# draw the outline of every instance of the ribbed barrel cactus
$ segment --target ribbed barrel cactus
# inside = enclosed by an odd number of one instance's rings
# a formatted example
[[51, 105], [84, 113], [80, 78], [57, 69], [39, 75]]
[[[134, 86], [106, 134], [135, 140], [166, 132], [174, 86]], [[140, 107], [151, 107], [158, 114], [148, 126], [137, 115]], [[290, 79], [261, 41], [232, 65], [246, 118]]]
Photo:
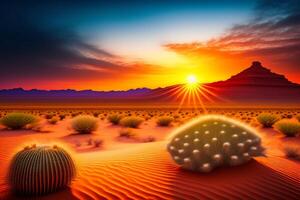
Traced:
[[168, 144], [167, 148], [172, 157], [175, 162], [185, 169], [203, 172], [209, 172], [215, 168], [221, 166], [230, 166], [239, 165], [248, 162], [252, 157], [263, 155], [264, 148], [261, 145], [261, 138], [256, 134], [255, 130], [237, 121], [223, 116], [215, 115], [206, 115], [191, 122], [178, 129], [171, 135], [169, 144]]
[[66, 187], [68, 186], [75, 175], [76, 172], [75, 165], [70, 155], [62, 148], [55, 145], [53, 146], [39, 146], [34, 145], [26, 147], [15, 155], [11, 162], [9, 176], [9, 180], [13, 190], [17, 193], [23, 195], [31, 195], [35, 196], [50, 193]]

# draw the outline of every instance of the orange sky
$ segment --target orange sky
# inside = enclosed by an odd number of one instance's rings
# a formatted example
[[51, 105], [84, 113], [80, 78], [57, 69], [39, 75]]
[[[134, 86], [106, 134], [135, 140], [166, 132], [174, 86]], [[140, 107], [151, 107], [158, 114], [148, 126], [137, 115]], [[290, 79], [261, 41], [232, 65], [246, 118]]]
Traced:
[[[133, 69], [129, 70], [125, 67], [116, 72], [110, 72], [108, 76], [97, 78], [97, 71], [94, 76], [75, 79], [72, 77], [64, 77], [60, 80], [35, 79], [26, 81], [26, 85], [23, 89], [30, 89], [34, 88], [45, 89], [66, 89], [68, 88], [81, 90], [85, 89], [102, 90], [124, 90], [141, 87], [147, 87], [152, 88], [161, 87], [181, 83], [185, 83], [188, 76], [191, 75], [195, 75], [198, 81], [202, 83], [212, 82], [226, 79], [233, 75], [238, 73], [251, 65], [252, 61], [257, 60], [261, 61], [264, 66], [277, 73], [284, 74], [292, 81], [300, 83], [300, 78], [298, 74], [289, 71], [289, 68], [283, 68], [281, 64], [274, 63], [270, 60], [258, 57], [259, 56], [245, 58], [241, 55], [229, 55], [211, 50], [207, 52], [197, 52], [200, 50], [193, 51], [190, 46], [185, 49], [179, 49], [185, 47], [179, 47], [169, 46], [167, 47], [177, 52], [178, 56], [174, 59], [167, 62], [162, 61], [163, 66], [156, 63], [150, 67], [142, 64], [132, 66]], [[14, 83], [14, 87], [25, 85], [23, 80], [16, 80]]]
[[26, 89], [63, 89], [124, 90], [145, 87], [154, 88], [187, 82], [186, 78], [192, 74], [196, 76], [199, 82], [204, 83], [225, 80], [245, 69], [251, 65], [252, 61], [260, 61], [262, 65], [277, 73], [285, 75], [291, 81], [300, 83], [300, 47], [299, 2], [295, 0], [266, 2], [262, 0], [254, 1], [223, 1], [222, 2], [206, 1], [154, 1], [149, 4], [139, 1], [128, 2], [124, 1], [117, 1], [113, 3], [108, 1], [61, 3], [62, 4], [38, 2], [31, 4], [8, 4], [0, 8], [1, 25], [0, 38], [1, 42], [0, 49], [0, 89], [22, 87]]

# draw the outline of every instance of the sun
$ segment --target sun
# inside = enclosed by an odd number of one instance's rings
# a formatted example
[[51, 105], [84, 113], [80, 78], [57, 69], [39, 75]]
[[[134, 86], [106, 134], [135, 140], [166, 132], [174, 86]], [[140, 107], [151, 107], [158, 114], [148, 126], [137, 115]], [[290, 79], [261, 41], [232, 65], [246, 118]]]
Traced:
[[195, 85], [198, 81], [197, 82], [197, 77], [194, 75], [188, 75], [187, 78], [187, 84], [190, 85]]
[[196, 76], [192, 74], [191, 74], [187, 76], [186, 81], [185, 88], [188, 90], [196, 90], [198, 87], [199, 86], [198, 81]]

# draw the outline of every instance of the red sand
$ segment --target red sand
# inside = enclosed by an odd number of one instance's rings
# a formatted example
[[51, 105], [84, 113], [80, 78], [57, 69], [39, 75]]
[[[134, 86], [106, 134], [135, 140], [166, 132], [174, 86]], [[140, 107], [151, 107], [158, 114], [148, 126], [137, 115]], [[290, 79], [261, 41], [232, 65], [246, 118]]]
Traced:
[[[40, 199], [190, 199], [299, 199], [300, 193], [300, 162], [285, 159], [280, 148], [287, 143], [300, 143], [299, 137], [291, 139], [284, 139], [282, 135], [272, 130], [264, 129], [262, 135], [264, 143], [268, 149], [267, 157], [257, 158], [246, 165], [229, 168], [218, 169], [208, 174], [195, 173], [182, 170], [172, 162], [166, 150], [166, 141], [161, 140], [171, 132], [170, 128], [156, 128], [152, 121], [137, 130], [140, 134], [151, 135], [162, 141], [149, 143], [125, 142], [116, 139], [120, 127], [114, 127], [102, 122], [98, 130], [93, 136], [104, 140], [104, 148], [71, 152], [77, 164], [78, 172], [77, 178], [72, 183], [70, 189], [42, 197]], [[31, 131], [18, 131], [0, 130], [0, 136], [1, 140], [0, 151], [0, 199], [18, 199], [10, 191], [5, 179], [10, 160], [13, 154], [26, 144], [39, 143], [60, 142], [65, 148], [75, 149], [69, 145], [75, 139], [83, 142], [91, 136], [66, 136], [73, 131], [68, 131], [69, 121], [65, 120], [57, 125], [49, 125], [50, 133], [35, 133]]]

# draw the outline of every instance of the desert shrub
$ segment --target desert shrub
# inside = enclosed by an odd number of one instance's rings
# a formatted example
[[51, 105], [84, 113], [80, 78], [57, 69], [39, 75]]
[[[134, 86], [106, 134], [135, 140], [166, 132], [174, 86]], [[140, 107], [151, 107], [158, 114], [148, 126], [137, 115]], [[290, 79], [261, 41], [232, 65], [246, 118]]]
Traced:
[[109, 115], [108, 117], [108, 121], [115, 125], [118, 125], [120, 121], [122, 118], [122, 116], [117, 114], [112, 114], [114, 115]]
[[131, 138], [136, 136], [136, 135], [133, 131], [133, 130], [129, 128], [124, 128], [126, 129], [121, 129], [119, 133], [119, 136], [122, 137]]
[[65, 119], [66, 115], [67, 114], [60, 114], [59, 116], [60, 120], [61, 120]]
[[50, 193], [64, 188], [68, 186], [75, 175], [76, 171], [74, 162], [69, 154], [63, 148], [56, 146], [56, 145], [52, 147], [48, 146], [38, 146], [34, 145], [31, 147], [26, 147], [15, 155], [12, 160], [10, 165], [9, 176], [9, 181], [14, 191], [19, 194], [26, 195], [31, 195], [35, 196]]
[[298, 146], [286, 146], [284, 149], [285, 156], [288, 158], [294, 159], [296, 160], [300, 160], [300, 147]]
[[142, 142], [148, 143], [146, 142], [152, 142], [156, 141], [156, 138], [152, 136], [148, 136], [144, 138], [143, 137]]
[[300, 123], [300, 115], [297, 115], [296, 118]]
[[97, 121], [97, 119], [91, 116], [87, 115], [78, 115], [80, 116], [76, 116], [72, 121], [72, 128], [77, 132], [81, 134], [91, 133], [91, 132], [96, 130], [98, 126]]
[[291, 137], [295, 136], [300, 133], [300, 123], [296, 121], [288, 120], [282, 120], [278, 121], [275, 125], [275, 128], [282, 133], [289, 137]]
[[190, 122], [174, 131], [171, 135], [171, 138], [167, 148], [172, 157], [175, 162], [185, 169], [203, 172], [209, 172], [217, 167], [224, 166], [231, 166], [244, 164], [253, 158], [251, 157], [263, 155], [264, 148], [261, 145], [261, 139], [254, 130], [246, 125], [226, 117], [217, 115], [206, 115]]
[[274, 124], [280, 119], [275, 115], [267, 113], [261, 113], [261, 114], [257, 116], [257, 119], [259, 123], [263, 125], [263, 127], [268, 128], [272, 127], [273, 125]]
[[93, 112], [93, 116], [96, 117], [98, 117], [100, 113], [98, 112]]
[[180, 117], [180, 115], [176, 114], [172, 117], [174, 117], [174, 119], [179, 119]]
[[87, 141], [87, 145], [92, 145], [93, 143], [93, 139], [91, 138], [90, 137]]
[[95, 139], [97, 140], [94, 140], [94, 147], [97, 147], [95, 148], [99, 147], [103, 144], [103, 140], [99, 139]]
[[25, 127], [27, 125], [33, 124], [33, 123], [37, 122], [37, 118], [34, 115], [25, 113], [19, 113], [15, 112], [17, 113], [10, 113], [3, 117], [0, 122], [5, 126], [12, 129], [21, 129]]
[[294, 117], [293, 116], [292, 114], [288, 114], [287, 113], [286, 118], [290, 119]]
[[48, 113], [46, 114], [45, 115], [45, 119], [50, 119], [54, 116], [56, 115], [53, 113]]
[[51, 124], [56, 124], [60, 119], [61, 118], [57, 116], [53, 116], [52, 118], [47, 121]]
[[143, 118], [131, 116], [127, 117], [125, 117], [121, 119], [120, 124], [125, 127], [136, 128], [143, 122]]
[[158, 126], [169, 126], [172, 122], [174, 119], [173, 117], [165, 116], [158, 118], [157, 122], [156, 122]]

